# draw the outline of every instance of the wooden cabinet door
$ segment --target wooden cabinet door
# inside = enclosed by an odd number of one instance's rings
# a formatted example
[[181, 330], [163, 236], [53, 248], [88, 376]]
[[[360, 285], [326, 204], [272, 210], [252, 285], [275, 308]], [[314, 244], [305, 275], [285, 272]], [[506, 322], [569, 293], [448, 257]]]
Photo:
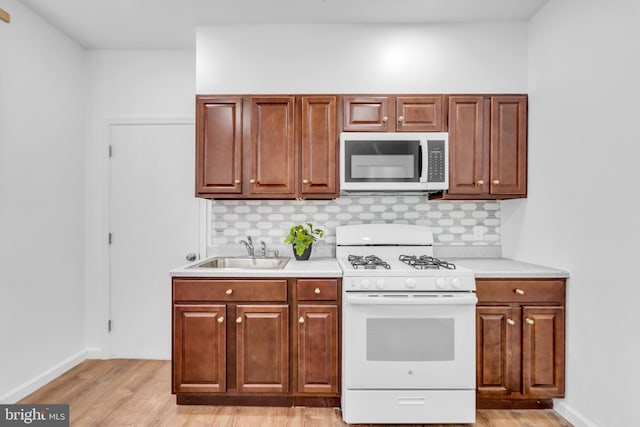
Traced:
[[205, 304], [207, 305], [175, 305], [173, 316], [173, 383], [174, 393], [207, 392], [226, 392], [226, 305]]
[[478, 305], [476, 313], [476, 372], [477, 392], [478, 398], [495, 398], [506, 397], [513, 393], [520, 391], [520, 330], [519, 309], [511, 305], [499, 306], [488, 306]]
[[481, 195], [489, 192], [489, 175], [488, 171], [489, 153], [488, 142], [484, 133], [485, 126], [484, 101], [482, 96], [450, 96], [449, 101], [449, 186], [448, 193], [454, 195]]
[[298, 379], [297, 384], [297, 391], [303, 393], [337, 394], [339, 390], [338, 378], [339, 380], [338, 335], [338, 305], [299, 305], [297, 309], [298, 329], [297, 337], [298, 341], [297, 370]]
[[423, 132], [439, 132], [445, 130], [444, 109], [444, 95], [437, 96], [422, 96], [416, 97], [398, 96], [396, 99], [396, 131]]
[[294, 97], [286, 96], [274, 96], [270, 97], [252, 97], [250, 121], [251, 128], [250, 137], [249, 157], [251, 164], [249, 171], [249, 194], [273, 195], [294, 197], [296, 192], [295, 182], [296, 178], [296, 158], [294, 124], [294, 112], [295, 102]]
[[283, 393], [289, 390], [289, 312], [288, 305], [264, 305], [237, 305], [236, 311], [237, 343], [237, 387], [239, 392], [270, 392]]
[[336, 96], [302, 96], [301, 111], [301, 176], [300, 191], [302, 196], [324, 195], [326, 197], [337, 196], [337, 171], [336, 167], [337, 161], [336, 155], [337, 151], [336, 114]]
[[378, 97], [351, 96], [343, 98], [343, 115], [344, 119], [343, 128], [344, 131], [376, 131], [385, 132], [391, 130], [395, 129], [390, 127], [390, 122], [389, 117], [391, 117], [389, 98], [384, 96]]
[[523, 354], [522, 361], [523, 393], [532, 398], [543, 398], [560, 397], [564, 395], [564, 353], [565, 339], [564, 332], [565, 328], [564, 321], [565, 317], [563, 306], [525, 306], [522, 311], [523, 329], [522, 347]]
[[490, 193], [497, 195], [520, 195], [525, 196], [527, 191], [527, 100], [526, 96], [497, 96], [491, 98], [491, 173], [491, 184]]
[[196, 100], [196, 194], [203, 194], [221, 193], [242, 193], [242, 97], [222, 97], [198, 96]]

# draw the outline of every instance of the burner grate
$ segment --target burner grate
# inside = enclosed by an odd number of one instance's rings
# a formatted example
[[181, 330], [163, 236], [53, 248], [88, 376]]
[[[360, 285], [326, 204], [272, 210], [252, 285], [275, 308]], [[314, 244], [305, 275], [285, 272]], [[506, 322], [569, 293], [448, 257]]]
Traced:
[[418, 256], [414, 255], [400, 255], [399, 258], [400, 261], [415, 268], [420, 270], [431, 269], [440, 269], [440, 268], [453, 270], [457, 267], [452, 263], [447, 262], [437, 258], [425, 255]]
[[374, 255], [363, 256], [353, 255], [349, 255], [348, 260], [354, 269], [376, 269], [379, 267], [387, 269], [390, 269], [390, 265], [384, 261], [380, 258]]

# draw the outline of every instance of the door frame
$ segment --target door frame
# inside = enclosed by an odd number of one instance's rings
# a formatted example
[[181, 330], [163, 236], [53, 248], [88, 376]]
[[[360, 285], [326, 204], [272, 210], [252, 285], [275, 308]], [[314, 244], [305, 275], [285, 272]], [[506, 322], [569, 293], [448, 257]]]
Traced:
[[[87, 164], [96, 168], [96, 173], [90, 174], [85, 187], [86, 202], [85, 223], [87, 251], [85, 269], [85, 307], [87, 350], [87, 359], [109, 359], [111, 354], [111, 342], [108, 323], [111, 318], [111, 258], [108, 238], [111, 223], [110, 212], [110, 185], [111, 171], [109, 149], [113, 140], [112, 130], [119, 126], [148, 126], [195, 125], [194, 117], [132, 117], [108, 117], [103, 123], [103, 133], [93, 150], [89, 149], [87, 153]], [[207, 257], [207, 243], [209, 239], [209, 226], [210, 202], [199, 198], [199, 235], [198, 250], [201, 258]], [[170, 278], [167, 271], [167, 286], [170, 286]]]

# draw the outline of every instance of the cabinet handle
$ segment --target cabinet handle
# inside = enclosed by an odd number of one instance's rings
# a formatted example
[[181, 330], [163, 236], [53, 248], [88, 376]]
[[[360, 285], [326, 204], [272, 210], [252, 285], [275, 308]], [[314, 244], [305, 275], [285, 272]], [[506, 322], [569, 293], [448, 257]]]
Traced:
[[254, 179], [250, 179], [250, 183], [253, 184], [257, 183], [256, 182], [256, 180]]
[[301, 316], [298, 320], [299, 323], [302, 324], [305, 322], [304, 317]]
[[301, 182], [304, 184], [309, 184], [309, 180], [305, 179]]
[[398, 122], [402, 122], [404, 121], [404, 117], [403, 116], [399, 116], [398, 118]]
[[322, 292], [321, 291], [320, 288], [315, 288], [314, 291], [315, 294], [318, 295]]
[[520, 295], [525, 295], [525, 291], [522, 289], [516, 288], [514, 291], [515, 294]]
[[235, 179], [234, 182], [237, 186], [239, 184], [242, 182], [238, 179]]
[[515, 325], [516, 322], [512, 319], [508, 318], [506, 321], [508, 324], [512, 326]]
[[483, 185], [485, 184], [484, 180], [478, 180], [477, 183], [477, 185]]
[[233, 289], [228, 289], [225, 291], [226, 295], [232, 295], [233, 291]]
[[388, 116], [384, 116], [382, 119], [383, 124], [384, 123], [387, 123], [388, 121]]
[[220, 316], [217, 320], [218, 323], [223, 323], [224, 321], [224, 317]]
[[498, 180], [493, 180], [492, 183], [494, 185], [499, 185], [500, 183], [500, 181]]
[[534, 320], [530, 318], [526, 318], [525, 320], [527, 324], [532, 325], [536, 322]]
[[238, 324], [242, 323], [243, 320], [242, 317], [237, 317], [236, 319], [236, 323], [238, 323]]

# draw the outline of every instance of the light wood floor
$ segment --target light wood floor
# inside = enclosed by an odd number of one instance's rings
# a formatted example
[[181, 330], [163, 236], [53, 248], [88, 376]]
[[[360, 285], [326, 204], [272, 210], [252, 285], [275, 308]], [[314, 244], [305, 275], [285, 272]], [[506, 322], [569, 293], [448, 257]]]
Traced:
[[[342, 420], [340, 410], [327, 408], [298, 408], [230, 407], [204, 406], [179, 406], [175, 404], [175, 396], [170, 393], [170, 361], [132, 360], [87, 360], [25, 398], [18, 403], [46, 404], [69, 403], [71, 427], [90, 426], [152, 426], [281, 427], [285, 426], [296, 427], [338, 427], [347, 425]], [[572, 426], [552, 410], [478, 410], [476, 427], [515, 427]]]

